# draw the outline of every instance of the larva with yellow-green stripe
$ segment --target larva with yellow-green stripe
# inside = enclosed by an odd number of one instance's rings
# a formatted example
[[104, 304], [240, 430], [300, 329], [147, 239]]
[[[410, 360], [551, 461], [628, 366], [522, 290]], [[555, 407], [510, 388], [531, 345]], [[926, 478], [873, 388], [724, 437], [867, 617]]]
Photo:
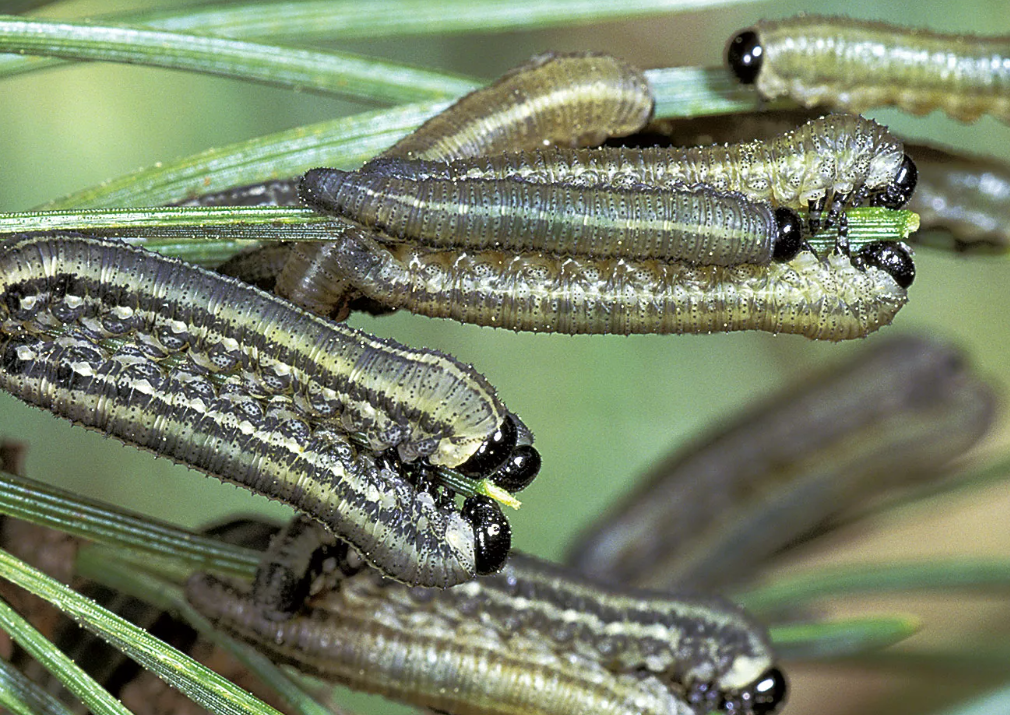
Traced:
[[336, 215], [395, 239], [441, 248], [473, 248], [512, 251], [542, 251], [559, 255], [671, 260], [716, 265], [769, 263], [778, 245], [797, 244], [801, 231], [798, 216], [788, 209], [775, 210], [767, 203], [751, 201], [739, 193], [719, 191], [707, 186], [661, 188], [639, 184], [612, 187], [606, 184], [544, 183], [513, 177], [501, 179], [446, 179], [424, 176], [425, 164], [390, 159], [371, 163], [355, 173], [323, 168], [308, 171], [300, 183], [300, 196], [309, 207]]
[[727, 47], [727, 63], [741, 82], [755, 85], [759, 93], [767, 99], [787, 96], [804, 106], [827, 105], [858, 113], [874, 107], [892, 105], [920, 115], [939, 108], [955, 119], [973, 121], [985, 113], [1010, 122], [1010, 37], [986, 37], [936, 33], [930, 31], [842, 17], [803, 15], [781, 20], [760, 22], [734, 36]]
[[[916, 185], [916, 165], [903, 151], [902, 142], [877, 122], [854, 115], [836, 114], [814, 119], [772, 138], [685, 148], [664, 147], [642, 148], [609, 147], [573, 149], [558, 147], [459, 159], [447, 162], [429, 161], [411, 164], [411, 174], [418, 180], [522, 179], [537, 183], [566, 183], [583, 186], [600, 185], [642, 185], [671, 190], [701, 184], [723, 191], [737, 191], [753, 201], [768, 201], [774, 206], [804, 211], [813, 206], [811, 221], [819, 221], [821, 209], [826, 207], [832, 220], [846, 207], [865, 205], [899, 209], [906, 204]], [[379, 166], [389, 160], [377, 160]]]
[[496, 507], [467, 506], [461, 516], [449, 492], [440, 489], [439, 469], [452, 468], [465, 475], [515, 478], [515, 470], [535, 472], [540, 464], [527, 429], [507, 411], [483, 376], [442, 353], [408, 348], [310, 315], [277, 298], [229, 278], [121, 244], [61, 233], [23, 236], [0, 244], [0, 310], [3, 316], [0, 386], [28, 403], [228, 481], [285, 502], [315, 517], [390, 576], [411, 583], [446, 587], [499, 567], [508, 553], [507, 523]]
[[559, 257], [539, 253], [439, 250], [404, 244], [383, 245], [361, 229], [347, 229], [330, 252], [348, 281], [363, 295], [385, 305], [435, 317], [443, 317], [481, 325], [539, 332], [584, 333], [704, 333], [749, 330], [800, 334], [809, 338], [836, 341], [862, 337], [889, 323], [908, 298], [906, 290], [915, 274], [909, 249], [900, 243], [871, 243], [852, 258], [836, 253], [820, 258], [804, 250], [791, 261], [765, 265], [697, 266], [665, 261]]

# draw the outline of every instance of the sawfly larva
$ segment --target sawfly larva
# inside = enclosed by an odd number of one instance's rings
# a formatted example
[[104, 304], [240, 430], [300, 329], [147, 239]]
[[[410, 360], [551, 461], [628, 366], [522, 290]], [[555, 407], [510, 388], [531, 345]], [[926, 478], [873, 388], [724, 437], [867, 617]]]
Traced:
[[67, 234], [34, 234], [10, 240], [0, 246], [0, 313], [3, 317], [0, 356], [0, 385], [18, 398], [73, 421], [291, 505], [319, 520], [389, 575], [408, 582], [446, 587], [501, 566], [509, 547], [482, 538], [493, 515], [487, 510], [461, 515], [438, 469], [452, 468], [465, 475], [519, 481], [540, 466], [529, 431], [503, 406], [484, 377], [442, 353], [408, 348], [308, 314], [283, 301], [227, 277], [125, 245]]
[[1010, 38], [945, 34], [849, 18], [802, 15], [784, 20], [760, 22], [732, 38], [726, 52], [728, 64], [741, 82], [754, 85], [764, 99], [787, 96], [804, 106], [829, 105], [858, 114], [873, 107], [892, 105], [920, 115], [938, 108], [960, 121], [972, 121], [986, 113], [1006, 121], [1010, 120]]
[[753, 202], [738, 193], [726, 193], [704, 186], [663, 189], [639, 185], [612, 188], [605, 185], [545, 184], [518, 178], [445, 180], [416, 177], [416, 162], [387, 159], [351, 173], [332, 169], [312, 169], [302, 178], [300, 197], [313, 209], [334, 214], [397, 239], [440, 248], [473, 248], [509, 251], [543, 251], [558, 255], [674, 260], [713, 265], [764, 264], [785, 247], [794, 254], [800, 249], [801, 233], [799, 217], [789, 209], [773, 209], [766, 203]]
[[767, 265], [695, 266], [679, 263], [590, 258], [561, 258], [539, 253], [506, 254], [501, 252], [437, 250], [406, 244], [383, 245], [363, 231], [347, 230], [332, 255], [354, 288], [380, 303], [425, 315], [515, 330], [572, 333], [704, 333], [749, 330], [801, 334], [810, 338], [834, 341], [862, 337], [889, 323], [907, 300], [906, 288], [915, 274], [908, 248], [899, 243], [871, 243], [852, 259], [835, 253], [822, 259], [805, 250], [792, 261]]
[[[601, 586], [566, 569], [514, 553], [499, 575], [477, 579], [448, 590], [405, 588], [368, 569], [338, 573], [333, 585], [310, 599], [302, 609], [282, 618], [245, 589], [209, 575], [197, 574], [187, 583], [187, 598], [216, 626], [249, 642], [272, 658], [312, 675], [446, 713], [474, 715], [567, 715], [571, 713], [608, 713], [614, 715], [701, 715], [714, 710], [742, 715], [773, 715], [785, 702], [787, 683], [775, 660], [764, 628], [737, 607], [716, 596], [677, 596]], [[302, 582], [306, 564], [322, 560], [292, 551], [293, 568], [281, 581]], [[265, 562], [261, 568], [284, 572], [285, 562]], [[345, 561], [331, 551], [332, 561]]]
[[920, 184], [907, 207], [920, 215], [920, 231], [912, 236], [917, 242], [932, 243], [939, 237], [956, 250], [968, 252], [1005, 252], [1010, 245], [1010, 166], [994, 159], [964, 155], [933, 147], [920, 145], [909, 145], [908, 149], [920, 168]]
[[597, 53], [565, 54], [547, 53], [536, 57], [507, 73], [490, 85], [463, 97], [448, 109], [432, 118], [385, 152], [384, 156], [408, 159], [451, 159], [556, 144], [571, 146], [599, 144], [608, 136], [620, 136], [632, 133], [646, 124], [653, 111], [653, 100], [649, 84], [640, 70], [614, 57]]
[[806, 379], [739, 416], [729, 425], [659, 462], [632, 493], [572, 548], [568, 563], [588, 574], [625, 584], [721, 592], [738, 586], [764, 570], [769, 559], [800, 540], [820, 533], [844, 512], [896, 487], [925, 484], [943, 475], [947, 464], [980, 439], [994, 422], [996, 402], [993, 390], [970, 371], [962, 355], [948, 345], [920, 337], [902, 336], [874, 342], [855, 357], [829, 371]]
[[[799, 211], [814, 207], [811, 213], [812, 231], [817, 232], [821, 208], [827, 205], [829, 220], [834, 220], [844, 208], [861, 205], [880, 206], [897, 209], [905, 205], [915, 186], [915, 165], [903, 151], [902, 143], [879, 124], [859, 116], [839, 114], [819, 117], [769, 140], [757, 139], [740, 143], [684, 148], [661, 147], [643, 148], [611, 147], [580, 149], [557, 148], [482, 156], [445, 162], [433, 161], [419, 162], [398, 173], [419, 180], [522, 179], [539, 183], [565, 183], [583, 186], [645, 185], [662, 189], [676, 189], [703, 183], [718, 190], [739, 192], [752, 199]], [[389, 162], [379, 160], [365, 166], [366, 171]]]

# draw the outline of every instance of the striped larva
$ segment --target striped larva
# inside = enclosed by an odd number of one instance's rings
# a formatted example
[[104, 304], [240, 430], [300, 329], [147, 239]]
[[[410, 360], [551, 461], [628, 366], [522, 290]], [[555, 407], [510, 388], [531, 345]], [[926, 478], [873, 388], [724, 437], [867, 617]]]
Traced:
[[872, 107], [893, 105], [920, 115], [938, 108], [960, 121], [972, 121], [987, 113], [1006, 121], [1010, 120], [1010, 38], [945, 34], [847, 18], [802, 15], [787, 19], [760, 22], [732, 38], [727, 48], [727, 62], [741, 83], [756, 85], [758, 92], [767, 99], [788, 96], [803, 106], [828, 105], [858, 114]]
[[543, 251], [558, 255], [674, 260], [715, 265], [756, 264], [769, 263], [774, 252], [799, 250], [801, 234], [799, 218], [789, 209], [773, 210], [768, 204], [753, 202], [740, 194], [721, 192], [706, 186], [660, 189], [642, 185], [611, 187], [604, 185], [546, 184], [519, 178], [442, 180], [416, 176], [417, 163], [388, 159], [351, 173], [332, 169], [312, 169], [301, 179], [300, 196], [313, 209], [331, 213], [394, 238], [442, 248], [488, 248], [506, 251]]
[[469, 323], [520, 330], [572, 333], [702, 333], [753, 330], [804, 335], [810, 338], [836, 341], [864, 336], [889, 323], [907, 300], [906, 288], [914, 275], [909, 250], [900, 243], [870, 244], [852, 259], [836, 253], [821, 259], [804, 250], [792, 261], [767, 265], [695, 266], [671, 262], [588, 258], [561, 258], [539, 253], [504, 254], [500, 252], [437, 250], [406, 244], [382, 245], [362, 230], [347, 230], [331, 254], [352, 285], [367, 297], [388, 306], [435, 317], [447, 317]]
[[[770, 201], [772, 205], [800, 211], [812, 206], [811, 222], [819, 222], [821, 207], [829, 207], [829, 219], [834, 219], [845, 207], [867, 205], [898, 209], [905, 205], [915, 186], [915, 165], [903, 151], [902, 143], [876, 122], [858, 116], [839, 114], [812, 119], [799, 127], [768, 140], [757, 139], [740, 143], [684, 148], [661, 147], [643, 148], [610, 147], [583, 149], [556, 148], [526, 152], [514, 152], [442, 162], [417, 162], [398, 173], [419, 180], [522, 179], [539, 183], [565, 183], [579, 185], [645, 185], [667, 190], [702, 184], [721, 190], [738, 192], [755, 201]], [[374, 166], [391, 163], [381, 160], [365, 166], [366, 172]]]
[[[226, 277], [120, 244], [66, 234], [24, 235], [0, 245], [0, 311], [3, 315], [0, 385], [22, 400], [215, 476], [286, 502], [318, 519], [391, 576], [413, 583], [447, 587], [500, 565], [508, 551], [499, 544], [482, 554], [477, 540], [485, 522], [464, 519], [444, 492], [417, 486], [442, 479], [433, 469], [451, 468], [476, 477], [501, 473], [513, 482], [524, 469], [535, 472], [539, 464], [528, 430], [505, 409], [483, 376], [440, 353], [409, 348], [306, 314], [285, 302]], [[347, 437], [358, 434], [365, 448]]]
[[792, 386], [739, 416], [732, 423], [658, 463], [631, 494], [572, 548], [568, 563], [589, 574], [626, 584], [720, 591], [733, 588], [764, 571], [767, 561], [789, 545], [821, 531], [839, 515], [894, 487], [926, 483], [944, 474], [944, 467], [982, 437], [994, 421], [996, 401], [992, 389], [971, 373], [963, 357], [951, 346], [921, 337], [900, 336], [870, 343], [852, 360]]
[[[442, 591], [402, 587], [369, 569], [339, 573], [335, 585], [309, 600], [302, 609], [282, 618], [242, 588], [209, 575], [195, 574], [186, 586], [190, 602], [220, 628], [248, 642], [275, 659], [312, 675], [442, 712], [475, 715], [567, 715], [571, 713], [609, 713], [615, 715], [701, 715], [715, 710], [746, 715], [772, 715], [784, 704], [787, 680], [776, 666], [764, 628], [732, 604], [716, 596], [678, 596], [607, 587], [531, 557], [513, 554], [501, 573]], [[297, 585], [308, 563], [320, 560], [295, 552], [289, 555], [297, 564], [279, 580]], [[264, 564], [277, 575], [285, 570], [285, 561]]]
[[614, 57], [595, 53], [563, 54], [547, 53], [536, 57], [507, 73], [490, 85], [463, 97], [447, 110], [434, 117], [385, 152], [384, 156], [411, 159], [451, 159], [554, 144], [573, 146], [598, 144], [609, 136], [621, 136], [632, 133], [646, 124], [653, 111], [653, 100], [649, 84], [640, 70]]

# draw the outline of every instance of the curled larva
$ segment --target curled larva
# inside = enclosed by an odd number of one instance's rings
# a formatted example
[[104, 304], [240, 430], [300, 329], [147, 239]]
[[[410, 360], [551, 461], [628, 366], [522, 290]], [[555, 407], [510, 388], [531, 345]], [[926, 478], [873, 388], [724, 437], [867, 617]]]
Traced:
[[766, 265], [698, 266], [658, 261], [587, 258], [561, 258], [539, 253], [504, 254], [500, 252], [436, 250], [407, 244], [381, 245], [366, 233], [347, 231], [333, 255], [352, 284], [366, 296], [387, 305], [430, 316], [516, 330], [570, 333], [703, 333], [754, 330], [805, 335], [810, 338], [836, 341], [864, 336], [889, 323], [907, 300], [906, 288], [914, 274], [908, 249], [901, 244], [871, 244], [853, 259], [835, 253], [821, 260], [806, 250], [791, 261]]
[[640, 70], [614, 57], [597, 53], [561, 54], [547, 53], [536, 57], [507, 73], [490, 85], [463, 97], [448, 109], [431, 119], [385, 152], [384, 156], [412, 159], [451, 159], [554, 144], [573, 146], [598, 144], [609, 136], [621, 136], [632, 133], [646, 124], [652, 113], [653, 100], [649, 84]]
[[973, 374], [962, 355], [950, 346], [924, 337], [898, 336], [869, 342], [862, 352], [826, 372], [796, 382], [724, 427], [660, 461], [627, 498], [579, 540], [570, 552], [569, 563], [584, 572], [619, 583], [719, 592], [734, 588], [766, 570], [769, 560], [789, 545], [822, 531], [837, 516], [898, 486], [923, 485], [945, 474], [947, 465], [981, 438], [994, 421], [996, 402], [992, 389]]
[[442, 353], [408, 348], [308, 314], [238, 281], [125, 245], [67, 234], [38, 234], [15, 238], [0, 245], [0, 386], [30, 404], [291, 505], [315, 517], [389, 575], [413, 583], [447, 587], [473, 577], [483, 557], [480, 541], [488, 514], [460, 514], [430, 465], [451, 467], [466, 475], [517, 478], [513, 471], [535, 468], [529, 431], [505, 409], [484, 377]]
[[768, 100], [786, 95], [804, 106], [828, 105], [859, 113], [873, 107], [893, 105], [919, 115], [940, 108], [953, 118], [971, 122], [986, 113], [1010, 121], [1010, 37], [984, 37], [934, 33], [929, 31], [839, 17], [803, 15], [779, 21], [762, 21], [732, 38], [727, 48], [727, 60], [734, 73], [744, 84], [755, 84], [759, 93]]
[[[662, 147], [646, 148], [609, 147], [582, 149], [555, 148], [476, 157], [445, 162], [434, 161], [418, 162], [411, 167], [411, 174], [418, 179], [454, 180], [519, 178], [539, 183], [568, 183], [578, 185], [644, 185], [666, 189], [679, 189], [686, 185], [704, 184], [720, 190], [739, 192], [753, 200], [802, 211], [812, 205], [827, 206], [833, 216], [847, 206], [869, 205], [902, 208], [915, 187], [915, 167], [898, 140], [881, 125], [856, 115], [837, 114], [817, 118], [771, 139], [685, 148]], [[365, 167], [377, 169], [392, 162], [380, 160]]]
[[703, 186], [662, 189], [640, 185], [613, 188], [605, 185], [546, 184], [518, 178], [454, 180], [415, 178], [415, 163], [389, 159], [352, 173], [331, 169], [312, 169], [302, 179], [300, 194], [309, 207], [335, 214], [396, 239], [437, 247], [496, 249], [506, 251], [542, 251], [560, 255], [673, 260], [715, 265], [768, 263], [780, 245], [800, 247], [800, 222], [795, 213], [787, 209], [773, 210], [767, 203], [753, 202], [738, 193], [725, 193]]

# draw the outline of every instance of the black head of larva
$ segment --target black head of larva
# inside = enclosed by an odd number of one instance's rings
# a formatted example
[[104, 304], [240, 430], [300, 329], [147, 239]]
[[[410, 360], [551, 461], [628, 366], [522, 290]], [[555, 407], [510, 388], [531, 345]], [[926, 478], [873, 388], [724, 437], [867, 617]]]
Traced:
[[720, 707], [723, 711], [737, 715], [772, 715], [780, 709], [786, 700], [788, 687], [786, 678], [782, 671], [773, 667], [768, 670], [760, 677], [747, 687], [726, 698]]
[[518, 437], [518, 429], [511, 415], [507, 415], [497, 430], [489, 436], [465, 462], [457, 467], [458, 471], [467, 476], [474, 477], [482, 477], [488, 475], [501, 467], [515, 450]]
[[777, 234], [773, 250], [773, 260], [784, 262], [792, 260], [806, 245], [802, 232], [802, 222], [798, 215], [791, 209], [781, 207], [774, 210], [777, 227]]
[[478, 575], [485, 575], [498, 572], [505, 564], [511, 548], [511, 530], [509, 522], [495, 501], [483, 495], [477, 495], [466, 498], [460, 514], [473, 526], [475, 533], [475, 570]]
[[890, 275], [901, 288], [908, 288], [914, 280], [915, 274], [915, 269], [911, 251], [904, 243], [878, 241], [866, 245], [852, 259], [853, 265], [861, 269], [872, 266], [881, 269]]
[[902, 162], [892, 182], [872, 201], [873, 205], [879, 206], [891, 209], [900, 209], [905, 206], [910, 199], [917, 184], [918, 171], [915, 164], [911, 157], [905, 154]]
[[530, 445], [520, 445], [514, 449], [501, 467], [488, 477], [495, 485], [513, 493], [520, 491], [530, 485], [539, 473], [541, 462], [541, 458], [538, 451]]
[[756, 81], [761, 69], [763, 60], [763, 48], [756, 33], [751, 30], [744, 30], [731, 39], [726, 49], [726, 59], [731, 69], [740, 82], [744, 84], [752, 84]]

